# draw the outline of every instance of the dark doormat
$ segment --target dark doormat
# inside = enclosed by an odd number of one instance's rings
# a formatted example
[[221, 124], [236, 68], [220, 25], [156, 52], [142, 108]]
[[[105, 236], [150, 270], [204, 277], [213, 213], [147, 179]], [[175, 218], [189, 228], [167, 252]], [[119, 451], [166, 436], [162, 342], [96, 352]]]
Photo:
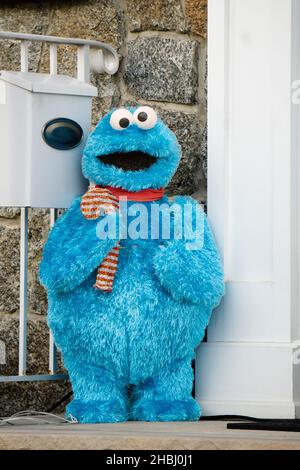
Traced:
[[276, 431], [295, 432], [300, 432], [300, 420], [292, 420], [289, 419], [285, 420], [266, 420], [258, 422], [243, 422], [227, 423], [227, 429], [246, 430]]
[[270, 419], [256, 418], [248, 416], [236, 415], [218, 415], [216, 416], [206, 416], [201, 418], [201, 420], [206, 421], [235, 421], [227, 423], [227, 429], [246, 430], [276, 431], [293, 432], [300, 432], [300, 419]]

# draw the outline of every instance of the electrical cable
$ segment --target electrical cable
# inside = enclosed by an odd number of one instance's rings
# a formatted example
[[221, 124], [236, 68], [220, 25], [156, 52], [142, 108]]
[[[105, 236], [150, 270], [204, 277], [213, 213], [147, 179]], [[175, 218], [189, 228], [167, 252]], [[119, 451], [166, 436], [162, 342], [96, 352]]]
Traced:
[[73, 393], [71, 390], [70, 392], [61, 398], [61, 399], [48, 409], [45, 411], [48, 413], [50, 413], [57, 409], [58, 407], [70, 398], [73, 394]]
[[76, 419], [72, 417], [67, 419], [60, 416], [45, 412], [39, 412], [32, 410], [25, 410], [14, 414], [9, 417], [0, 418], [0, 426], [6, 425], [25, 424], [50, 424], [54, 425], [67, 424], [73, 424], [78, 423]]

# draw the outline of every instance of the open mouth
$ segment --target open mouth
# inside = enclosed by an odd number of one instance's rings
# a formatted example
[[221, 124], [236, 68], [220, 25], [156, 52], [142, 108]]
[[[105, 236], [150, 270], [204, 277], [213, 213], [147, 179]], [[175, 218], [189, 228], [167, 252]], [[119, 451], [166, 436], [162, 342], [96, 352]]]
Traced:
[[140, 151], [131, 151], [133, 152], [121, 153], [115, 153], [103, 155], [97, 157], [100, 161], [107, 165], [110, 165], [123, 170], [128, 171], [135, 171], [144, 170], [149, 168], [157, 161], [156, 157]]

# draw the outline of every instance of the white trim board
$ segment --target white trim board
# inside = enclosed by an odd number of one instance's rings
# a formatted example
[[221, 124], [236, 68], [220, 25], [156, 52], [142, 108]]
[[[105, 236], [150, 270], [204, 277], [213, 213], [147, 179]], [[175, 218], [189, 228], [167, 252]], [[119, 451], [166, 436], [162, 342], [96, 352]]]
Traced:
[[199, 348], [197, 354], [196, 399], [200, 402], [204, 415], [233, 414], [244, 415], [267, 418], [295, 418], [295, 405], [293, 399], [293, 355], [294, 351], [292, 345], [288, 343], [217, 343], [203, 343]]
[[262, 402], [230, 402], [224, 400], [223, 402], [211, 401], [201, 401], [202, 417], [217, 416], [242, 416], [269, 419], [295, 419], [295, 407], [294, 403], [290, 403]]

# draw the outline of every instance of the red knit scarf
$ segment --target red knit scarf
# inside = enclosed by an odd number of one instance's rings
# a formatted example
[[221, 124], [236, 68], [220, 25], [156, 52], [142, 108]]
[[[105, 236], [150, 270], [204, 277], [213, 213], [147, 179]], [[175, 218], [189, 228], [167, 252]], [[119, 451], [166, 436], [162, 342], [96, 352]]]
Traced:
[[[91, 188], [82, 196], [80, 208], [82, 213], [85, 218], [94, 220], [102, 215], [119, 210], [119, 202], [120, 198], [127, 198], [128, 201], [141, 202], [149, 202], [158, 200], [162, 198], [164, 194], [164, 189], [150, 189], [152, 188], [134, 192], [126, 190], [122, 188], [115, 188], [110, 186], [104, 187], [97, 185]], [[120, 242], [117, 242], [115, 246], [103, 260], [98, 268], [97, 272], [96, 281], [93, 287], [104, 292], [111, 292], [113, 287], [114, 278], [117, 270], [120, 247]]]
[[148, 202], [155, 201], [161, 199], [164, 195], [164, 188], [154, 189], [150, 188], [134, 192], [135, 191], [129, 191], [125, 189], [121, 188], [117, 188], [109, 186], [103, 187], [99, 185], [94, 186], [97, 188], [105, 189], [111, 192], [115, 196], [119, 198], [122, 197], [126, 197], [128, 201], [141, 202]]

